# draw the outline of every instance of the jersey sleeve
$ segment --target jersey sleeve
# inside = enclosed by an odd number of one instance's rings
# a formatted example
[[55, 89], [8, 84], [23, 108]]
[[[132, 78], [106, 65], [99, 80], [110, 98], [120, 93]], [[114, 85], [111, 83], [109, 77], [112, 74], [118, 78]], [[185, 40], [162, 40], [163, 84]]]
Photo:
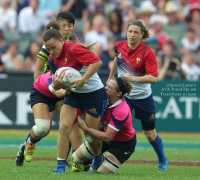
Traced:
[[55, 74], [56, 70], [57, 70], [55, 65], [54, 62], [54, 58], [51, 54], [48, 58], [48, 63], [50, 70], [52, 74]]
[[146, 51], [145, 56], [145, 63], [146, 71], [146, 75], [152, 75], [157, 77], [158, 73], [157, 75], [157, 64], [156, 59], [152, 51], [149, 49], [150, 50]]
[[120, 111], [113, 111], [111, 114], [111, 120], [108, 125], [108, 126], [117, 131], [121, 130], [120, 129], [126, 121], [128, 119], [129, 115], [130, 114], [125, 114], [124, 112]]
[[76, 44], [73, 46], [74, 47], [70, 49], [71, 53], [73, 54], [77, 61], [78, 61], [85, 66], [89, 66], [91, 64], [99, 61], [100, 59], [93, 53], [85, 47], [81, 45]]
[[37, 56], [38, 57], [44, 60], [44, 61], [48, 61], [48, 57], [50, 54], [46, 49], [44, 45], [43, 45], [40, 51]]

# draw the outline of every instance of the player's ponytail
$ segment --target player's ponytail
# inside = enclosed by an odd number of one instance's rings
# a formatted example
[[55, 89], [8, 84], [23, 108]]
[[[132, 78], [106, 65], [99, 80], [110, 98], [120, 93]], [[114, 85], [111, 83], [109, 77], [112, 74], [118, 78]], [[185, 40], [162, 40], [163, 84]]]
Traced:
[[60, 28], [59, 23], [55, 20], [51, 20], [46, 26], [45, 28], [46, 30], [51, 29], [55, 29], [60, 30]]
[[129, 27], [129, 26], [133, 25], [137, 25], [136, 26], [140, 27], [140, 29], [141, 33], [145, 33], [144, 34], [141, 40], [144, 41], [150, 38], [150, 34], [148, 30], [146, 28], [141, 21], [136, 20], [131, 22], [128, 24], [127, 30]]

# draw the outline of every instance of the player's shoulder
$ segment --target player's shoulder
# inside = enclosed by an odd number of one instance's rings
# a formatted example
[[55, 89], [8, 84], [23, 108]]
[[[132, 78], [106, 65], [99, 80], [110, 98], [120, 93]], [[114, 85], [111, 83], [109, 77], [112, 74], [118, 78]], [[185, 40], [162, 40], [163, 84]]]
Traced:
[[148, 46], [143, 43], [141, 43], [140, 49], [142, 49], [145, 55], [149, 55], [153, 54], [153, 52]]
[[115, 44], [115, 49], [117, 49], [121, 47], [126, 43], [127, 43], [127, 40], [123, 40], [125, 41], [117, 41]]
[[116, 119], [120, 120], [124, 120], [129, 114], [130, 109], [127, 103], [125, 102], [127, 101], [122, 100], [122, 102], [116, 106], [113, 110], [113, 114], [115, 118], [116, 116]]

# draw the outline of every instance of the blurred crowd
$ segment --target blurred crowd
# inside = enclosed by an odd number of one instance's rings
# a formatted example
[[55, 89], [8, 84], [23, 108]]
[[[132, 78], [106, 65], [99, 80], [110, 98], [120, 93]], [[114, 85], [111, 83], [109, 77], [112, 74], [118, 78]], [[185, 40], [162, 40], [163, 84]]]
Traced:
[[94, 48], [94, 53], [103, 61], [101, 69], [110, 70], [115, 54], [114, 45], [116, 41], [126, 40], [126, 32], [128, 23], [134, 20], [138, 20], [142, 21], [151, 34], [151, 38], [144, 43], [152, 49], [156, 57], [158, 68], [158, 79], [177, 79], [198, 80], [200, 77], [200, 0], [0, 0], [0, 71], [33, 71], [37, 56], [43, 44], [42, 37], [46, 24], [61, 11], [70, 11], [75, 15], [76, 23], [74, 32], [86, 43], [100, 42]]

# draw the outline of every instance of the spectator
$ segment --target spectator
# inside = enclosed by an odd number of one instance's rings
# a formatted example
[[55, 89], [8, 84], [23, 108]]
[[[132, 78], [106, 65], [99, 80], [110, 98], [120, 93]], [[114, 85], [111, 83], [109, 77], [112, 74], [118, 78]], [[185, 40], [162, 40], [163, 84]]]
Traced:
[[181, 43], [181, 40], [184, 35], [185, 30], [184, 28], [184, 24], [180, 23], [177, 18], [178, 8], [177, 4], [173, 1], [168, 1], [166, 4], [165, 8], [165, 12], [167, 16], [168, 20], [168, 25], [167, 23], [164, 27], [164, 31], [168, 33], [169, 34], [171, 39], [175, 42], [176, 46], [180, 47]]
[[5, 71], [5, 66], [2, 62], [0, 57], [0, 72], [3, 71]]
[[192, 54], [186, 54], [185, 56], [184, 54], [183, 63], [181, 65], [182, 69], [186, 72], [186, 79], [189, 80], [198, 80], [200, 76], [200, 67], [196, 65], [195, 66], [194, 59], [194, 55]]
[[125, 22], [129, 22], [128, 23], [133, 21], [137, 19], [137, 15], [136, 10], [135, 8], [131, 8], [131, 10], [130, 8], [127, 14], [127, 19], [126, 17]]
[[166, 0], [160, 0], [158, 1], [157, 2], [157, 13], [160, 14], [164, 14], [166, 2]]
[[117, 1], [115, 0], [90, 0], [88, 7], [90, 15], [91, 14], [97, 13], [104, 14], [105, 14], [106, 17], [109, 17], [110, 13], [117, 7]]
[[196, 66], [197, 64], [200, 68], [200, 46], [199, 46], [196, 54], [194, 56]]
[[114, 35], [121, 34], [122, 30], [123, 21], [122, 18], [121, 11], [119, 10], [113, 10], [115, 11], [111, 12], [109, 19], [109, 27], [110, 31], [112, 31]]
[[32, 42], [30, 46], [30, 53], [31, 53], [30, 55], [26, 57], [25, 62], [26, 60], [25, 64], [26, 62], [25, 66], [26, 70], [28, 70], [33, 71], [34, 69], [35, 63], [37, 59], [37, 56], [40, 50], [40, 47], [38, 43], [36, 42]]
[[14, 0], [16, 1], [12, 1], [13, 8], [17, 11], [17, 15], [19, 15], [19, 12], [24, 8], [29, 6], [29, 0]]
[[103, 50], [103, 44], [101, 43], [97, 43], [94, 50], [94, 54], [102, 61], [102, 64], [99, 69], [106, 69], [107, 71], [108, 67], [108, 62], [110, 61], [110, 57], [108, 53], [108, 52]]
[[16, 30], [17, 22], [17, 14], [15, 10], [11, 8], [10, 7], [12, 1], [10, 0], [2, 0], [2, 5], [0, 7], [0, 30], [7, 31], [14, 31]]
[[144, 24], [147, 29], [150, 29], [150, 19], [151, 15], [155, 13], [157, 9], [156, 8], [152, 3], [151, 1], [143, 1], [140, 6], [139, 9], [139, 15], [138, 13], [139, 18]]
[[188, 0], [179, 0], [178, 2], [178, 6], [179, 12], [178, 10], [177, 16], [178, 20], [182, 22], [186, 19], [185, 18], [189, 13], [190, 6], [188, 2], [186, 1]]
[[158, 80], [167, 79], [185, 79], [185, 72], [181, 69], [181, 65], [180, 61], [177, 57], [173, 56], [173, 51], [175, 48], [175, 47], [172, 41], [170, 39], [163, 47], [163, 55], [161, 56], [162, 58], [162, 63], [163, 65], [159, 72], [158, 76]]
[[[1, 57], [2, 62], [5, 66], [5, 70], [9, 70], [8, 71], [12, 70], [16, 70], [16, 66], [17, 68], [17, 70], [23, 70], [24, 68], [24, 59], [23, 55], [18, 53], [18, 44], [15, 42], [11, 42], [9, 46], [6, 54], [2, 55], [2, 59]], [[19, 63], [19, 61], [20, 61], [22, 62]], [[19, 65], [20, 64], [20, 67]]]
[[167, 24], [168, 20], [166, 16], [162, 15], [153, 14], [150, 18], [150, 23], [152, 26], [152, 27], [149, 32], [150, 32], [151, 36], [152, 37], [150, 38], [155, 37], [158, 39], [159, 46], [159, 49], [162, 49], [162, 47], [170, 38], [168, 34], [163, 30], [163, 25]]
[[88, 12], [87, 5], [84, 0], [62, 0], [62, 11], [69, 11], [73, 13], [76, 19], [87, 20], [88, 18]]
[[104, 30], [106, 28], [105, 25], [105, 20], [103, 16], [99, 15], [98, 15], [94, 17], [92, 21], [93, 26], [93, 30], [87, 33], [84, 38], [84, 41], [87, 43], [101, 42], [103, 45], [103, 50], [106, 51], [108, 50], [108, 40], [107, 35]]
[[191, 17], [192, 21], [191, 26], [195, 31], [198, 37], [200, 37], [200, 4], [193, 4], [192, 6], [191, 4], [190, 11], [189, 10]]
[[43, 15], [41, 13], [38, 9], [38, 0], [30, 0], [30, 2], [29, 7], [27, 7], [21, 10], [19, 14], [18, 20], [19, 26], [19, 31], [26, 33], [29, 32], [39, 32], [42, 27], [45, 26], [48, 21], [48, 19]]
[[46, 17], [50, 19], [54, 17], [60, 12], [61, 6], [61, 0], [39, 0], [39, 9], [42, 14]]
[[0, 30], [0, 58], [5, 52], [6, 54], [7, 47], [8, 49], [8, 44], [4, 38], [3, 32]]
[[181, 40], [181, 44], [180, 53], [182, 54], [186, 54], [192, 52], [194, 53], [197, 52], [198, 49], [200, 45], [200, 37], [197, 37], [194, 30], [190, 28], [186, 30], [186, 37], [185, 37]]

